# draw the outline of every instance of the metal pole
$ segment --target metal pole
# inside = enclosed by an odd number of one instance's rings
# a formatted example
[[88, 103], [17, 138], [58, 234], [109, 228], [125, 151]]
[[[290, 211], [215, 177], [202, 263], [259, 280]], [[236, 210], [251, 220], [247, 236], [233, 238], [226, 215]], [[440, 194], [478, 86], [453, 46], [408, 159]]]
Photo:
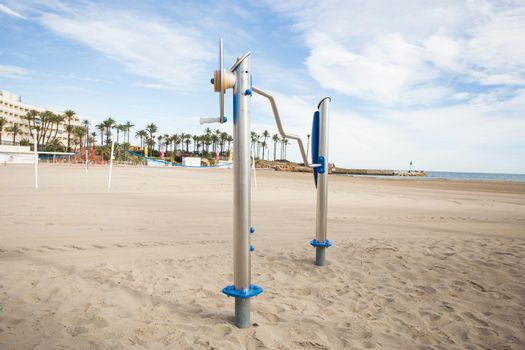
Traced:
[[109, 172], [108, 185], [108, 189], [111, 189], [112, 170], [113, 165], [113, 161], [114, 145], [114, 141], [112, 140], [111, 146], [110, 163]]
[[[318, 174], [317, 195], [316, 220], [316, 238], [318, 242], [324, 243], [327, 239], [327, 225], [328, 175], [329, 170], [328, 168], [329, 128], [329, 108], [330, 98], [324, 98], [319, 102], [318, 109], [320, 114], [319, 121], [319, 158], [323, 159], [324, 165], [324, 171]], [[321, 266], [325, 265], [326, 246], [316, 246], [316, 265]]]
[[34, 160], [35, 168], [35, 189], [38, 189], [38, 168], [39, 162], [37, 146], [38, 140], [37, 142], [36, 128], [36, 126], [33, 131], [34, 143], [34, 154], [35, 162]]
[[89, 141], [88, 136], [89, 138], [88, 132], [88, 128], [86, 128], [86, 139], [85, 148], [86, 146], [85, 153], [86, 160], [85, 163], [85, 171], [87, 174], [88, 170], [88, 147]]
[[[234, 72], [238, 81], [234, 93], [233, 111], [234, 115], [234, 159], [233, 163], [234, 183], [234, 222], [233, 229], [234, 251], [233, 255], [234, 273], [234, 286], [237, 291], [249, 291], [251, 283], [250, 235], [251, 205], [250, 148], [250, 116], [249, 112], [250, 96], [245, 93], [250, 87], [250, 56], [248, 55], [238, 64]], [[250, 298], [237, 298], [235, 300], [235, 324], [240, 328], [250, 328]]]

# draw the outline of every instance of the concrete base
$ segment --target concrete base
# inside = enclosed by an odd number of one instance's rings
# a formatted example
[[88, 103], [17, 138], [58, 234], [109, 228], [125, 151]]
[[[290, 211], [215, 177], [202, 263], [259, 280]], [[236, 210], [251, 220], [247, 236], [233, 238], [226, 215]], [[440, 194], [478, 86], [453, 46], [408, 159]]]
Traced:
[[250, 298], [235, 298], [235, 325], [239, 328], [247, 328], [251, 327], [250, 314]]
[[318, 266], [324, 266], [326, 263], [326, 247], [318, 247], [320, 246], [316, 247], [316, 257], [315, 264]]

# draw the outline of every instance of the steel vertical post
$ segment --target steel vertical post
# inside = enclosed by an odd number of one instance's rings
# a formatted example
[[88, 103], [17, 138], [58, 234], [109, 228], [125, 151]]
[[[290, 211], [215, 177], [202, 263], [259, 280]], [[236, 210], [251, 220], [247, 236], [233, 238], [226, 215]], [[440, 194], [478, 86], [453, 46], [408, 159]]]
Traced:
[[[237, 291], [249, 291], [251, 284], [250, 231], [251, 209], [250, 136], [250, 116], [249, 112], [250, 96], [244, 93], [250, 86], [250, 58], [248, 54], [237, 66], [234, 72], [237, 81], [234, 91], [233, 103], [234, 143], [234, 158], [233, 162], [234, 184], [234, 217], [233, 232], [234, 250], [233, 254], [234, 274], [234, 286]], [[250, 327], [250, 298], [237, 298], [235, 300], [235, 324], [240, 328]]]
[[35, 169], [34, 167], [35, 173], [35, 189], [38, 189], [38, 168], [39, 164], [38, 149], [38, 144], [37, 135], [36, 124], [35, 127], [33, 131], [34, 145], [34, 155], [35, 159], [34, 163]]
[[[319, 158], [324, 160], [324, 171], [318, 174], [317, 193], [316, 216], [316, 238], [318, 242], [324, 243], [327, 239], [327, 221], [328, 181], [328, 162], [329, 140], [329, 108], [330, 98], [325, 98], [320, 101], [318, 106], [319, 114]], [[326, 246], [316, 246], [316, 265], [321, 266], [325, 265]]]

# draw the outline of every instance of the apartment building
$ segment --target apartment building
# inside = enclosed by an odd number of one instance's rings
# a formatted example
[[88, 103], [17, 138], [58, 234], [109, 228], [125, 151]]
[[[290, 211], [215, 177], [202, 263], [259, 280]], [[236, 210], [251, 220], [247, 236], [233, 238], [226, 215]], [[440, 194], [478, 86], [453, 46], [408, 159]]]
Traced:
[[[1, 133], [2, 144], [11, 145], [13, 144], [13, 134], [7, 131], [12, 125], [16, 125], [22, 130], [16, 136], [15, 144], [18, 144], [22, 140], [28, 140], [32, 142], [33, 138], [30, 132], [28, 121], [24, 118], [28, 111], [35, 110], [42, 112], [48, 109], [32, 105], [22, 102], [21, 97], [7, 91], [0, 91], [0, 116], [8, 120]], [[66, 121], [58, 126], [57, 138], [65, 145], [67, 145]], [[76, 126], [81, 124], [79, 117], [75, 115], [71, 120], [71, 124]], [[61, 114], [64, 112], [51, 111], [56, 114]], [[53, 125], [52, 132], [56, 131], [56, 129]]]

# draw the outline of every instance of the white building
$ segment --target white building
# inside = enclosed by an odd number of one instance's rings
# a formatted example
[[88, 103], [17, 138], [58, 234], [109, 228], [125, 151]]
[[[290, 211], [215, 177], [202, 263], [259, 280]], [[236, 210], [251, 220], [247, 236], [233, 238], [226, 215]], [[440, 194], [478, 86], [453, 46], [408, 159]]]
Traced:
[[[32, 144], [33, 138], [30, 132], [28, 121], [23, 117], [31, 110], [35, 110], [39, 112], [43, 112], [50, 109], [44, 108], [24, 103], [18, 95], [5, 91], [0, 91], [0, 117], [6, 118], [7, 122], [4, 126], [1, 132], [1, 136], [2, 144], [11, 145], [13, 144], [13, 134], [5, 130], [14, 125], [17, 125], [22, 131], [16, 135], [15, 145], [22, 140], [29, 140]], [[59, 125], [59, 129], [56, 137], [65, 145], [67, 145], [67, 136], [66, 127], [67, 121]], [[79, 117], [75, 115], [71, 121], [71, 125], [80, 126], [80, 121]], [[51, 132], [56, 131], [56, 127], [53, 125]], [[63, 114], [62, 112], [50, 111], [56, 114]]]

